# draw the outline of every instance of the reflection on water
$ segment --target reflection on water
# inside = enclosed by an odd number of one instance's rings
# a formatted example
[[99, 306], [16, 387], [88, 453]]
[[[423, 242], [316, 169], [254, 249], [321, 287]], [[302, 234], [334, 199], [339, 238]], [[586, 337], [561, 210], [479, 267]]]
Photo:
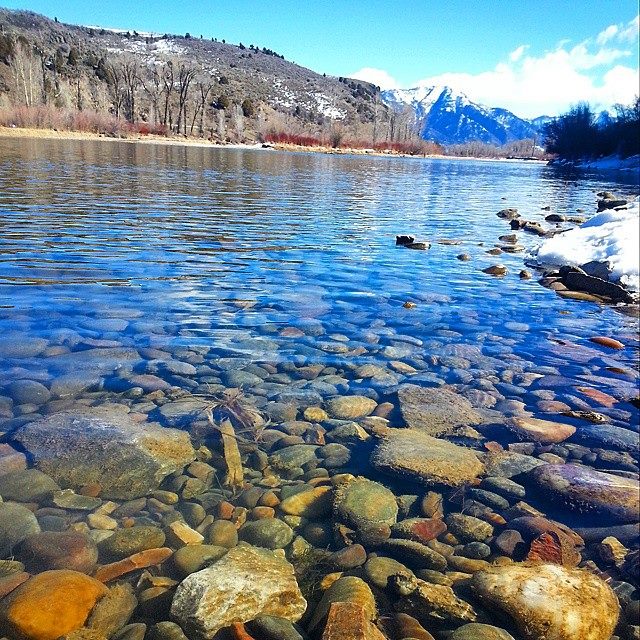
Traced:
[[[545, 462], [582, 461], [618, 476], [637, 478], [637, 367], [637, 321], [603, 306], [561, 299], [532, 280], [519, 279], [524, 253], [487, 254], [510, 229], [495, 213], [504, 207], [517, 207], [524, 218], [544, 222], [544, 206], [559, 214], [592, 213], [598, 190], [625, 192], [634, 188], [598, 175], [571, 176], [540, 164], [335, 156], [121, 143], [0, 139], [0, 430], [8, 443], [22, 427], [41, 417], [88, 405], [115, 405], [136, 417], [179, 426], [180, 399], [193, 401], [240, 386], [243, 400], [269, 421], [259, 447], [271, 454], [285, 445], [346, 443], [349, 447], [295, 464], [275, 482], [268, 467], [242, 458], [257, 486], [275, 488], [277, 502], [281, 484], [314, 481], [343, 471], [378, 477], [366, 464], [368, 435], [337, 420], [326, 400], [339, 396], [368, 396], [381, 409], [388, 400], [391, 423], [399, 419], [397, 389], [407, 382], [426, 387], [446, 385], [483, 414], [484, 426], [451, 435], [451, 440], [481, 450], [503, 446]], [[168, 523], [185, 501], [200, 501], [209, 517], [233, 519], [217, 505], [226, 494], [209, 478], [192, 496], [178, 480], [189, 474], [166, 480], [179, 506], [143, 503], [133, 517], [116, 515], [114, 527]], [[42, 527], [76, 528], [101, 541], [113, 535], [101, 519], [85, 520], [84, 512], [16, 492], [11, 499], [36, 505]], [[502, 423], [515, 415], [574, 423], [578, 431], [562, 446], [520, 442]], [[609, 517], [547, 511], [576, 526], [613, 525]], [[425, 252], [395, 248], [395, 235], [408, 233], [433, 244]], [[560, 415], [568, 412], [597, 412], [608, 426], [595, 433], [592, 422]], [[619, 339], [626, 347], [616, 351], [588, 341], [598, 335]], [[498, 262], [508, 266], [508, 276], [494, 279], [481, 270]], [[138, 612], [134, 619], [168, 620], [167, 606], [159, 613]], [[520, 232], [517, 241], [529, 250], [538, 239]], [[203, 516], [188, 522], [206, 534], [210, 522]], [[58, 484], [91, 493], [49, 470]], [[320, 548], [337, 544], [318, 535]], [[192, 439], [209, 438], [193, 427]], [[452, 494], [446, 510], [459, 508]], [[101, 546], [100, 564], [111, 559]]]

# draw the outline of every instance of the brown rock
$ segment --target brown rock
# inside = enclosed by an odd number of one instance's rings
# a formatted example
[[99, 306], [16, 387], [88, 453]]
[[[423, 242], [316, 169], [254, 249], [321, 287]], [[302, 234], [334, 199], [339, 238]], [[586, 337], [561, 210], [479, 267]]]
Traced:
[[0, 598], [3, 598], [31, 577], [29, 573], [23, 571], [0, 577]]
[[563, 442], [575, 433], [576, 428], [569, 424], [527, 417], [512, 417], [506, 424], [506, 426], [524, 440], [538, 442], [542, 444], [551, 444]]
[[589, 340], [594, 343], [603, 346], [613, 349], [620, 350], [625, 348], [625, 345], [621, 342], [615, 339], [609, 337], [601, 336], [597, 336], [595, 337], [591, 337]]
[[567, 536], [556, 531], [552, 531], [543, 533], [532, 541], [530, 549], [525, 559], [532, 561], [549, 562], [563, 566], [574, 567], [578, 566], [582, 558], [575, 546]]
[[21, 471], [26, 469], [26, 457], [24, 453], [17, 451], [7, 444], [2, 443], [0, 446], [0, 476], [15, 471]]
[[66, 634], [81, 628], [98, 600], [107, 593], [106, 587], [96, 580], [82, 573], [64, 570], [42, 572], [28, 580], [12, 592], [2, 603], [0, 610], [0, 619], [5, 625], [10, 635], [27, 640], [55, 640]]
[[407, 614], [401, 613], [397, 613], [394, 617], [395, 629], [398, 638], [409, 638], [415, 640], [434, 640], [433, 636], [426, 630], [422, 626], [415, 618]]
[[19, 549], [18, 557], [31, 572], [40, 572], [44, 570], [67, 569], [88, 574], [95, 569], [98, 558], [98, 550], [94, 541], [88, 536], [82, 533], [70, 531], [58, 532], [46, 531], [29, 536], [23, 541]]
[[108, 582], [121, 576], [136, 570], [141, 569], [160, 564], [169, 558], [173, 554], [173, 550], [167, 547], [160, 547], [162, 548], [149, 549], [135, 554], [120, 561], [105, 565], [99, 567], [95, 573], [95, 578], [101, 582]]
[[333, 602], [330, 607], [327, 622], [322, 636], [322, 640], [386, 640], [382, 634], [372, 623], [368, 618], [366, 609], [362, 605], [352, 602]]

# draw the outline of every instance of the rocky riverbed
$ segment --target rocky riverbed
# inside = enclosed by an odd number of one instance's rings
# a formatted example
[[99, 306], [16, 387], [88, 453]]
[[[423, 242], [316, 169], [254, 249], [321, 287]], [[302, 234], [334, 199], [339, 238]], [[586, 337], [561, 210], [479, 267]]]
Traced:
[[[628, 640], [638, 637], [639, 519], [637, 396], [635, 372], [614, 368], [616, 354], [638, 345], [597, 335], [589, 345], [558, 345], [558, 358], [575, 351], [584, 368], [600, 366], [600, 374], [573, 384], [551, 366], [532, 365], [503, 350], [487, 356], [479, 346], [451, 344], [430, 357], [434, 345], [387, 330], [380, 321], [356, 343], [338, 332], [328, 336], [321, 322], [285, 328], [256, 340], [263, 351], [259, 364], [210, 347], [169, 349], [167, 345], [136, 348], [118, 343], [116, 333], [135, 320], [107, 313], [92, 321], [107, 336], [91, 342], [68, 330], [51, 340], [2, 337], [0, 348], [14, 375], [1, 395], [3, 442], [0, 446], [0, 624], [9, 640], [112, 639], [363, 640], [467, 639]], [[46, 363], [74, 362], [74, 372], [57, 377], [28, 375], [20, 366], [36, 356]], [[294, 340], [303, 356], [288, 362], [275, 356]], [[376, 352], [378, 364], [356, 364], [363, 354]], [[603, 366], [616, 375], [604, 378]]]

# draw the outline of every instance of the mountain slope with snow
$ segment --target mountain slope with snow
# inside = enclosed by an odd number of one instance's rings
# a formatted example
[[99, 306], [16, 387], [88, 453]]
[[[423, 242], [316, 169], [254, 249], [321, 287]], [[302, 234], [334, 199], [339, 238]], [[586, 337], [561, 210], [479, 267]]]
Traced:
[[486, 107], [472, 101], [465, 95], [445, 86], [423, 87], [405, 90], [386, 90], [381, 93], [382, 100], [393, 109], [400, 111], [408, 107], [412, 109], [422, 138], [444, 144], [461, 144], [474, 141], [497, 145], [502, 145], [512, 141], [537, 137], [540, 133], [541, 127], [547, 119], [543, 116], [532, 121], [521, 119], [506, 109]]

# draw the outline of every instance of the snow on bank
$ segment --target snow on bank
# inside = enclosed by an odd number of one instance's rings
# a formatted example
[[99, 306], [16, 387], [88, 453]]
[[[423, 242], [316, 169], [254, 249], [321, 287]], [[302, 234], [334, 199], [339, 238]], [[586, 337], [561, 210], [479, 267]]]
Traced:
[[616, 155], [612, 155], [596, 159], [584, 159], [576, 162], [574, 161], [552, 160], [549, 164], [560, 166], [566, 166], [575, 167], [583, 169], [602, 170], [611, 170], [628, 171], [640, 173], [640, 154], [623, 159]]
[[556, 267], [565, 265], [579, 266], [591, 261], [609, 262], [612, 270], [610, 278], [635, 291], [640, 291], [640, 253], [638, 240], [640, 236], [640, 196], [625, 209], [602, 211], [580, 226], [563, 233], [558, 234], [544, 241], [532, 254], [542, 266]]

